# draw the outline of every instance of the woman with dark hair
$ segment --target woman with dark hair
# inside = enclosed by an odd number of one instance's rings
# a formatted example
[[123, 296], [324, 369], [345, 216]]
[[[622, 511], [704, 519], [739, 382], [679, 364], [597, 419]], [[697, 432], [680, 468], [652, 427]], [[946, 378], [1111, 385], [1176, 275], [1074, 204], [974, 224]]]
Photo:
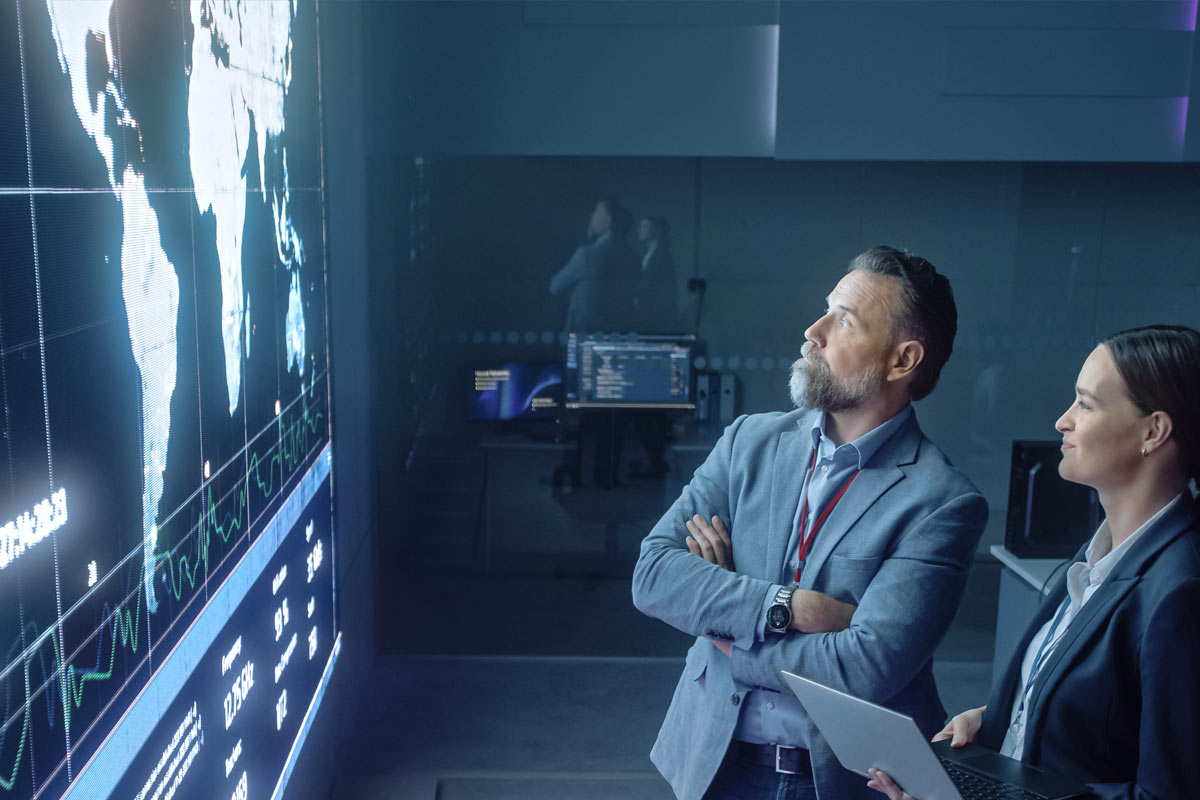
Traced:
[[[1061, 476], [1096, 489], [1107, 516], [1091, 540], [1078, 554], [1024, 634], [1008, 666], [994, 684], [988, 705], [955, 715], [934, 740], [952, 739], [953, 747], [972, 741], [1045, 769], [1084, 781], [1099, 798], [1186, 798], [1200, 793], [1200, 520], [1190, 487], [1200, 469], [1200, 335], [1187, 327], [1155, 326], [1120, 332], [1100, 343], [1084, 362], [1075, 387], [1076, 400], [1055, 424], [1063, 438]], [[895, 800], [909, 797], [887, 774], [873, 769], [870, 785]]]

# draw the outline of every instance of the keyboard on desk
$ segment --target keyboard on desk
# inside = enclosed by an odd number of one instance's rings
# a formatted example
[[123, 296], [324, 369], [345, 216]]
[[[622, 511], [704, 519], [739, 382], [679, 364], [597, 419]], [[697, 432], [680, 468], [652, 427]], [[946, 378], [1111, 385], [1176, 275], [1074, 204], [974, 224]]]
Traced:
[[957, 762], [947, 759], [939, 759], [964, 800], [1041, 800], [1041, 795], [990, 778], [984, 777], [964, 769]]

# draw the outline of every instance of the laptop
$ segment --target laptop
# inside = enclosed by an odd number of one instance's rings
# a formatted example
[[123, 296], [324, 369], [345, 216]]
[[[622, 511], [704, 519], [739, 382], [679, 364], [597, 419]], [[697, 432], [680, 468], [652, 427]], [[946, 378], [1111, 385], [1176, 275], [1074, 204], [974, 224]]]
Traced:
[[782, 675], [844, 767], [866, 777], [871, 767], [884, 770], [909, 794], [921, 800], [988, 800], [993, 799], [1062, 800], [1088, 794], [1091, 790], [1084, 784], [1025, 764], [973, 744], [951, 749], [949, 740], [930, 744], [910, 717], [784, 671]]

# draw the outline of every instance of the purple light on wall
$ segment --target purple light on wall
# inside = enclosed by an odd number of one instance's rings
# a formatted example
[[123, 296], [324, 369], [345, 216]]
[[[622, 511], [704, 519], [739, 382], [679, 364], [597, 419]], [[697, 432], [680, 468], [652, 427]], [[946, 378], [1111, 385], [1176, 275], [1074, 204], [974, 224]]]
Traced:
[[[1177, 99], [1176, 117], [1177, 121], [1175, 128], [1178, 136], [1177, 145], [1180, 158], [1184, 158], [1188, 124], [1189, 96], [1184, 96]], [[1180, 29], [1196, 32], [1197, 26], [1198, 0], [1184, 0], [1180, 4], [1181, 22]]]
[[1195, 31], [1197, 18], [1197, 0], [1185, 0], [1181, 4], [1181, 21], [1180, 30], [1186, 30]]
[[1188, 125], [1189, 96], [1175, 98], [1177, 106], [1175, 111], [1176, 119], [1175, 131], [1177, 132], [1177, 151], [1181, 160], [1183, 157]]

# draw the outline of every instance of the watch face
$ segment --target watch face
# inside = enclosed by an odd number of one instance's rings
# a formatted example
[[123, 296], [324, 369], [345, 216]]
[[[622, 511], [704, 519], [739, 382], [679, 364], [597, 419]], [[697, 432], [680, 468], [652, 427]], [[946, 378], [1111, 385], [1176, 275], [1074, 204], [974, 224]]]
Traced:
[[790, 621], [788, 611], [785, 606], [776, 604], [769, 607], [768, 624], [773, 629], [778, 630], [786, 627]]

